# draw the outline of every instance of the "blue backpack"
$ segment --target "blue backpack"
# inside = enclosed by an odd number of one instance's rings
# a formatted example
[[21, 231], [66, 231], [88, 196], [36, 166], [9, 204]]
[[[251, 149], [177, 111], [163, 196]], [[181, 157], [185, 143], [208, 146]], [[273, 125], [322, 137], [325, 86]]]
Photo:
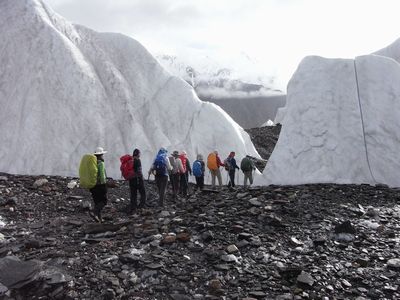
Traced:
[[200, 161], [199, 160], [195, 160], [197, 161], [194, 161], [192, 170], [195, 177], [199, 177], [203, 176], [202, 165]]
[[155, 171], [156, 176], [164, 176], [168, 175], [168, 172], [166, 162], [166, 155], [162, 154], [158, 154], [154, 162], [153, 167]]

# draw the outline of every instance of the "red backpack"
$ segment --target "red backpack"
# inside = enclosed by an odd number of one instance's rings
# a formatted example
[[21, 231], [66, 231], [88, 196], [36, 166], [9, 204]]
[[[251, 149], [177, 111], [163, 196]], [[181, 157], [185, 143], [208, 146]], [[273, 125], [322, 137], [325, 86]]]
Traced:
[[120, 157], [121, 164], [120, 168], [122, 176], [125, 180], [129, 180], [133, 178], [135, 174], [134, 171], [134, 161], [132, 156], [128, 154], [124, 155], [125, 156]]
[[180, 155], [179, 157], [182, 162], [183, 170], [184, 170], [183, 174], [186, 173], [187, 169], [187, 168], [186, 164], [187, 160], [185, 155]]

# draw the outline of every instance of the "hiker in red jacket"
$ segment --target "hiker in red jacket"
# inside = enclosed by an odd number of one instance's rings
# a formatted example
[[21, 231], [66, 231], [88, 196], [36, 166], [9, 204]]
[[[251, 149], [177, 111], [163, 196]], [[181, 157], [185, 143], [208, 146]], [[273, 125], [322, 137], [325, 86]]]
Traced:
[[189, 174], [192, 175], [192, 171], [191, 168], [190, 163], [187, 157], [187, 153], [184, 151], [182, 151], [179, 157], [182, 163], [182, 170], [180, 173], [180, 184], [179, 186], [180, 190], [180, 194], [185, 197], [189, 196], [188, 195], [188, 186]]

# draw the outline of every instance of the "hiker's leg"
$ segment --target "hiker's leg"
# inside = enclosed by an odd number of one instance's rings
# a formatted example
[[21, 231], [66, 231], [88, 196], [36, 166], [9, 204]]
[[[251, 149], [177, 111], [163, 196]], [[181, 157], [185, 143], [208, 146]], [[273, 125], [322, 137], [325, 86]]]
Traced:
[[202, 177], [199, 177], [199, 186], [200, 190], [203, 190], [204, 186], [204, 176], [200, 176]]
[[195, 177], [196, 183], [196, 189], [201, 189], [199, 190], [203, 189], [201, 187], [201, 177]]
[[101, 214], [104, 207], [106, 206], [107, 202], [107, 188], [105, 184], [98, 186], [98, 201], [95, 206], [97, 206], [96, 209], [95, 214], [98, 216], [100, 223], [102, 220]]
[[140, 195], [140, 202], [139, 207], [144, 207], [146, 202], [146, 194], [144, 182], [143, 178], [139, 178], [139, 184], [138, 188]]
[[248, 175], [248, 171], [243, 172], [244, 174], [244, 187], [248, 186], [247, 185]]
[[130, 209], [129, 207], [130, 212], [137, 209], [137, 189], [138, 191], [137, 184], [137, 178], [133, 178], [129, 180], [130, 194]]
[[218, 180], [218, 181], [220, 188], [222, 185], [222, 177], [221, 173], [219, 169], [218, 170], [217, 168], [216, 173]]
[[213, 189], [215, 187], [216, 175], [216, 170], [211, 170], [212, 184]]
[[155, 180], [159, 196], [159, 200], [161, 197], [161, 176], [157, 175], [155, 176]]
[[187, 196], [187, 183], [186, 174], [181, 174], [180, 177], [180, 185], [181, 189], [180, 191], [183, 196]]
[[171, 184], [171, 189], [173, 197], [175, 197], [175, 188], [174, 175], [170, 172], [169, 176], [170, 186]]
[[98, 185], [97, 185], [91, 189], [90, 190], [90, 191], [92, 195], [94, 205], [93, 208], [93, 213], [96, 215], [94, 216], [98, 216], [98, 215], [101, 209], [100, 207], [101, 199], [102, 197], [101, 192]]
[[164, 201], [166, 190], [167, 185], [168, 181], [168, 177], [166, 176], [160, 176], [160, 184], [159, 197], [160, 195], [159, 202], [159, 206], [163, 206], [164, 205]]
[[172, 175], [173, 179], [174, 196], [175, 200], [176, 199], [179, 192], [179, 182], [180, 178], [178, 173]]
[[233, 170], [234, 171], [229, 171], [230, 182], [230, 186], [235, 187], [235, 181], [234, 183], [235, 177], [235, 171]]
[[253, 183], [253, 172], [251, 171], [249, 171], [249, 180], [251, 186]]

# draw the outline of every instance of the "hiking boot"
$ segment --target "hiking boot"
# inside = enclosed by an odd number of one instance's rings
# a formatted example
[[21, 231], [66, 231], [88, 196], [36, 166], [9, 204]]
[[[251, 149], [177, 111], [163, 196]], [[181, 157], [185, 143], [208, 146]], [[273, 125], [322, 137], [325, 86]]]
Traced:
[[98, 222], [99, 219], [98, 218], [93, 211], [88, 211], [88, 215], [96, 222]]
[[93, 215], [93, 219], [98, 223], [102, 223], [102, 221], [101, 217], [97, 216], [98, 215]]

